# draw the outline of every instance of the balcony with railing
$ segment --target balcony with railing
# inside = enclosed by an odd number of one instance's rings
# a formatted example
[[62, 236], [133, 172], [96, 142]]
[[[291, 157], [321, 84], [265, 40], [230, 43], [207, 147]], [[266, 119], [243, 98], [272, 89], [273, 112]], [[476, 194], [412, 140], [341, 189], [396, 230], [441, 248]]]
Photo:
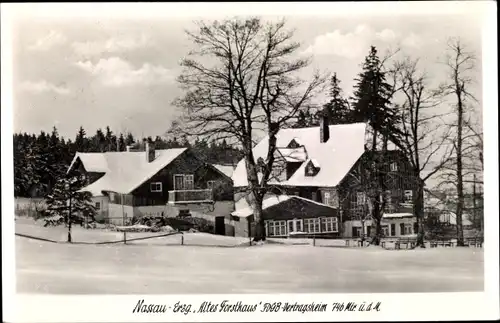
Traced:
[[193, 190], [178, 190], [168, 191], [168, 204], [177, 204], [200, 203], [213, 203], [213, 194], [212, 189], [197, 189]]

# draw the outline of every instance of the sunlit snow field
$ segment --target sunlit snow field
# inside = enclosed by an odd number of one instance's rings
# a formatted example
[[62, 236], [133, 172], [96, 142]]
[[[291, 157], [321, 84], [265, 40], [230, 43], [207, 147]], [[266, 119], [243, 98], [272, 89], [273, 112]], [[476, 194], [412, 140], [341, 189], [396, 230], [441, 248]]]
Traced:
[[[377, 247], [361, 248], [343, 248], [326, 246], [269, 244], [249, 247], [247, 238], [226, 237], [200, 233], [184, 234], [185, 245], [180, 245], [180, 235], [117, 244], [104, 245], [58, 244], [16, 237], [16, 254], [17, 290], [21, 293], [87, 294], [160, 294], [211, 293], [349, 293], [482, 291], [483, 287], [483, 248], [441, 248], [406, 250], [386, 250]], [[66, 228], [43, 228], [41, 224], [27, 219], [17, 219], [16, 232], [51, 239], [65, 241]], [[122, 239], [123, 233], [100, 230], [86, 230], [76, 226], [73, 237], [75, 241], [110, 241]], [[149, 233], [128, 234], [128, 238], [159, 234]]]

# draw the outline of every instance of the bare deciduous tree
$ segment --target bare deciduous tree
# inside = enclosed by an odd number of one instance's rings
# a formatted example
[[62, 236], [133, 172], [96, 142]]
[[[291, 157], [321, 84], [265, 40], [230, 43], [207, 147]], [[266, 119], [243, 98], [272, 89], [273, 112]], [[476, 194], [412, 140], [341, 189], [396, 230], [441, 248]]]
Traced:
[[469, 92], [469, 88], [474, 81], [470, 75], [470, 72], [475, 69], [475, 58], [474, 54], [467, 51], [459, 39], [450, 39], [448, 42], [448, 54], [446, 58], [445, 64], [449, 72], [449, 81], [440, 86], [444, 94], [451, 97], [455, 103], [453, 113], [456, 118], [449, 125], [453, 134], [450, 138], [450, 143], [453, 147], [454, 151], [454, 155], [446, 166], [446, 170], [442, 176], [444, 180], [442, 184], [450, 184], [456, 188], [457, 196], [456, 211], [457, 233], [457, 246], [464, 246], [462, 218], [465, 205], [464, 192], [464, 180], [475, 172], [466, 167], [466, 159], [468, 151], [468, 142], [477, 136], [469, 132], [467, 125], [471, 110], [470, 101], [477, 102], [473, 94]]
[[[284, 21], [267, 23], [255, 18], [243, 20], [234, 19], [209, 23], [199, 22], [197, 32], [186, 32], [196, 47], [181, 63], [185, 70], [177, 80], [185, 92], [184, 96], [176, 100], [175, 104], [184, 111], [174, 130], [193, 136], [235, 139], [243, 148], [248, 183], [247, 190], [256, 225], [254, 241], [266, 239], [262, 214], [262, 204], [264, 196], [269, 189], [268, 182], [270, 177], [276, 149], [276, 134], [286, 123], [294, 117], [301, 106], [308, 104], [315, 92], [322, 89], [327, 77], [316, 73], [308, 83], [297, 77], [297, 72], [308, 66], [309, 60], [295, 55], [300, 44], [292, 40], [293, 32], [286, 29]], [[258, 167], [252, 151], [255, 142], [254, 138], [259, 130], [267, 134], [268, 149], [264, 167]]]
[[393, 69], [398, 90], [402, 95], [402, 103], [398, 109], [401, 114], [401, 136], [393, 142], [402, 150], [409, 160], [415, 181], [416, 191], [413, 206], [418, 228], [417, 246], [424, 247], [424, 204], [423, 195], [426, 181], [440, 171], [451, 158], [454, 149], [446, 144], [450, 133], [449, 128], [444, 129], [442, 118], [447, 115], [450, 111], [442, 111], [443, 90], [430, 88], [426, 73], [419, 70], [419, 61], [407, 57], [401, 61], [396, 62]]

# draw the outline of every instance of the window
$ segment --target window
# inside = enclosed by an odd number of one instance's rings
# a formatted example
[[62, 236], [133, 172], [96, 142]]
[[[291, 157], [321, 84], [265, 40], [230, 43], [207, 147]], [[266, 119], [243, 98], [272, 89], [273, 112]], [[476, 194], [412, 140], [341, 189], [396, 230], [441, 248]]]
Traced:
[[150, 184], [150, 188], [151, 192], [162, 192], [162, 183], [160, 182], [153, 182], [151, 183]]
[[194, 175], [184, 175], [184, 182], [186, 190], [190, 190], [194, 188]]
[[304, 219], [304, 231], [308, 233], [317, 233], [321, 232], [321, 223], [319, 218], [312, 218], [308, 219]]
[[382, 229], [383, 236], [385, 237], [389, 236], [389, 227], [387, 226], [383, 226]]
[[207, 181], [207, 188], [209, 189], [213, 189], [215, 185], [215, 181]]
[[371, 228], [372, 230], [371, 226], [367, 226], [366, 234], [369, 238], [371, 235]]
[[363, 192], [357, 192], [356, 199], [356, 203], [358, 206], [366, 204], [365, 203], [365, 193]]
[[98, 210], [102, 209], [101, 208], [101, 206], [100, 202], [96, 202], [95, 204], [95, 208]]
[[411, 235], [413, 232], [413, 225], [409, 223], [406, 223], [404, 226], [404, 235]]
[[329, 205], [330, 203], [330, 194], [329, 192], [325, 192], [324, 195], [324, 204]]
[[404, 203], [407, 203], [412, 204], [413, 202], [413, 191], [411, 190], [405, 190], [404, 193]]
[[396, 226], [394, 223], [389, 226], [391, 226], [390, 231], [390, 236], [395, 236], [396, 234]]
[[286, 236], [287, 234], [287, 226], [286, 221], [267, 221], [266, 224], [266, 230], [267, 236]]
[[398, 171], [398, 164], [396, 162], [392, 162], [394, 163], [391, 163], [390, 168], [392, 172], [394, 172]]
[[352, 228], [353, 232], [353, 237], [356, 238], [360, 237], [361, 235], [361, 227], [354, 227]]
[[174, 177], [174, 190], [192, 190], [194, 187], [194, 175], [175, 174]]
[[400, 235], [404, 235], [404, 227], [405, 229], [404, 223], [400, 223]]
[[326, 218], [322, 218], [321, 221], [321, 232], [338, 232], [338, 219], [335, 217], [328, 217]]

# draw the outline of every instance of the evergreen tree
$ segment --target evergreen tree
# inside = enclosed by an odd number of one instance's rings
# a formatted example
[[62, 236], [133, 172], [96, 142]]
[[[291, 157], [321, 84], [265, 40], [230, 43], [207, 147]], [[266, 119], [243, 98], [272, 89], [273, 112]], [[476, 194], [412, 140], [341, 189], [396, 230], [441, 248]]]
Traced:
[[87, 152], [89, 148], [88, 141], [88, 139], [86, 137], [86, 133], [83, 127], [81, 125], [76, 136], [74, 145], [75, 145], [74, 151], [83, 152]]
[[118, 139], [118, 150], [120, 151], [124, 151], [126, 150], [126, 146], [125, 139], [123, 133], [120, 133], [120, 135]]
[[319, 126], [319, 115], [317, 111], [315, 111], [315, 109], [311, 107], [304, 107], [306, 108], [300, 110], [297, 115], [295, 123], [290, 126], [293, 128], [303, 128], [310, 127]]
[[126, 137], [125, 142], [126, 146], [129, 146], [134, 144], [135, 143], [135, 139], [131, 133], [128, 133]]
[[102, 130], [103, 129], [98, 128], [96, 132], [92, 139], [92, 146], [91, 151], [94, 152], [105, 152], [106, 150], [107, 143], [106, 138]]
[[[382, 232], [381, 221], [387, 198], [385, 193], [387, 190], [387, 160], [385, 156], [387, 149], [388, 138], [393, 136], [400, 131], [397, 128], [400, 122], [395, 110], [390, 104], [393, 91], [392, 86], [386, 82], [386, 76], [383, 70], [381, 61], [378, 57], [376, 48], [371, 46], [370, 53], [365, 59], [362, 72], [357, 76], [353, 99], [354, 121], [363, 122], [367, 122], [371, 128], [372, 133], [370, 154], [364, 155], [366, 170], [360, 173], [363, 190], [367, 197], [366, 201], [370, 217], [374, 220], [375, 232], [371, 242], [372, 244], [379, 245]], [[377, 141], [380, 135], [383, 140], [382, 152], [377, 150]]]
[[109, 126], [106, 127], [106, 132], [105, 136], [106, 146], [104, 151], [117, 151], [117, 139], [116, 137], [111, 130]]
[[86, 182], [85, 175], [67, 178], [63, 177], [58, 179], [52, 191], [47, 197], [47, 208], [44, 219], [46, 226], [55, 226], [65, 224], [68, 228], [68, 242], [72, 242], [71, 229], [73, 224], [78, 224], [83, 225], [86, 223], [94, 222], [96, 211], [91, 199], [91, 194], [87, 192], [77, 192]]
[[181, 141], [180, 146], [181, 147], [187, 148], [191, 147], [191, 146], [188, 139], [186, 135], [184, 135]]
[[347, 124], [356, 122], [356, 119], [354, 115], [354, 111], [350, 107], [348, 100], [345, 99], [342, 94], [342, 90], [340, 86], [340, 81], [335, 73], [331, 78], [330, 99], [328, 103], [324, 105], [324, 112], [326, 112], [328, 116], [330, 125], [341, 124]]
[[52, 187], [55, 183], [56, 179], [63, 175], [66, 171], [67, 166], [65, 162], [64, 153], [64, 149], [60, 140], [57, 128], [54, 125], [51, 135], [48, 140], [47, 145], [48, 145], [43, 154], [46, 166], [44, 174], [45, 176], [44, 178], [50, 192]]
[[37, 186], [41, 185], [41, 177], [42, 171], [39, 169], [42, 164], [40, 158], [40, 154], [37, 149], [36, 142], [36, 136], [35, 138], [28, 136], [18, 136], [14, 135], [14, 190], [15, 196], [30, 196], [31, 189]]
[[382, 65], [375, 47], [371, 46], [370, 53], [365, 59], [362, 71], [356, 79], [357, 83], [354, 87], [353, 108], [354, 112], [353, 121], [360, 122], [367, 122], [372, 130], [372, 137], [371, 150], [377, 150], [377, 140], [380, 135], [383, 137], [385, 145], [389, 136], [399, 132], [397, 128], [399, 121], [397, 114], [394, 108], [390, 106], [392, 93], [393, 90], [391, 85], [387, 83], [385, 73], [382, 69]]

